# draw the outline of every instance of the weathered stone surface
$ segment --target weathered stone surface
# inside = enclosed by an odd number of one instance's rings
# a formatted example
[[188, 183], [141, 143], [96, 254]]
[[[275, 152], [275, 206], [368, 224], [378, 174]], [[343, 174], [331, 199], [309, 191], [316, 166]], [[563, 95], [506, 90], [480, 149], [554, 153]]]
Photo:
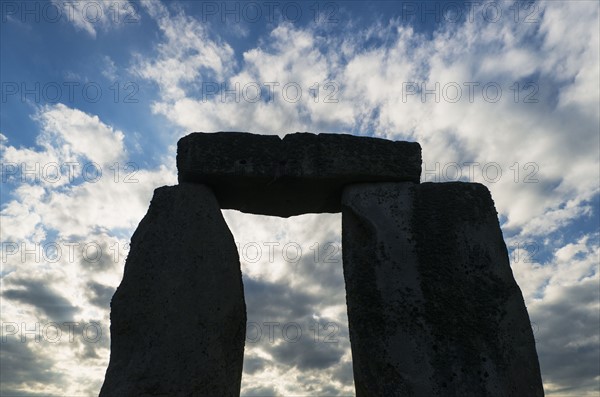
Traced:
[[111, 301], [111, 356], [104, 383], [100, 393], [100, 397], [181, 396], [239, 396], [244, 352], [246, 314], [240, 266], [236, 246], [212, 192], [206, 186], [195, 184], [182, 184], [171, 187], [162, 187], [156, 190], [149, 209], [132, 237], [130, 250], [125, 266], [123, 279]]
[[434, 184], [386, 183], [353, 185], [345, 188], [342, 199], [343, 259], [356, 392], [357, 397], [376, 396], [478, 397], [483, 396], [544, 396], [533, 334], [521, 292], [514, 279], [493, 202], [487, 189], [481, 184], [455, 183]]
[[340, 212], [341, 189], [348, 183], [395, 181], [419, 181], [421, 169], [421, 151], [419, 143], [397, 141], [340, 134], [324, 134], [298, 133], [286, 135], [283, 139], [273, 135], [261, 135], [237, 132], [220, 132], [216, 133], [193, 133], [181, 139], [178, 143], [177, 164], [180, 182], [196, 182], [208, 185], [213, 189], [222, 208], [235, 209], [245, 212], [286, 217], [305, 213]]

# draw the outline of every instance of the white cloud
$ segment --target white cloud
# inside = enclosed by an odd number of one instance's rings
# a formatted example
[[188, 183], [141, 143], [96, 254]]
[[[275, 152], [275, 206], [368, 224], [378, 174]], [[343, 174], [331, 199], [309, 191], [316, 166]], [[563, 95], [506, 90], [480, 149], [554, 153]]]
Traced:
[[106, 78], [111, 81], [116, 81], [118, 77], [117, 70], [117, 68], [114, 62], [110, 57], [111, 56], [104, 56], [103, 59], [104, 66], [102, 68], [101, 74]]
[[221, 43], [212, 39], [206, 29], [194, 19], [180, 12], [171, 17], [166, 7], [157, 2], [145, 2], [142, 3], [151, 16], [155, 18], [167, 42], [158, 44], [157, 49], [157, 58], [153, 60], [140, 58], [135, 70], [142, 78], [153, 80], [157, 82], [163, 96], [172, 100], [185, 97], [186, 86], [193, 85], [206, 78], [213, 77], [221, 81], [224, 75], [230, 73], [234, 61], [232, 48], [226, 43]]
[[[8, 163], [19, 165], [9, 179], [2, 182], [5, 187], [13, 186], [9, 201], [3, 204], [0, 214], [2, 226], [2, 294], [0, 320], [4, 326], [16, 323], [16, 337], [2, 347], [2, 363], [14, 359], [13, 354], [36, 357], [30, 364], [21, 363], [10, 379], [3, 378], [2, 393], [30, 393], [34, 390], [45, 395], [90, 395], [98, 392], [105, 372], [109, 354], [109, 299], [121, 278], [129, 236], [146, 211], [154, 188], [176, 182], [174, 167], [162, 166], [153, 170], [138, 168], [134, 175], [131, 169], [122, 169], [129, 157], [123, 142], [123, 133], [104, 123], [96, 116], [59, 104], [41, 108], [35, 117], [40, 127], [36, 148], [15, 148], [6, 138], [2, 138], [2, 155], [3, 171]], [[71, 181], [64, 167], [60, 179], [43, 173], [44, 165], [53, 162], [59, 164], [73, 162], [81, 165], [72, 171], [75, 177]], [[103, 171], [102, 177], [85, 180], [81, 175], [82, 166], [95, 161]], [[63, 325], [64, 320], [80, 323], [74, 330]], [[121, 168], [116, 180], [115, 168], [108, 168], [115, 162], [120, 162]], [[22, 177], [23, 168], [34, 171], [33, 175]], [[46, 368], [44, 374], [30, 378], [31, 374]], [[102, 333], [102, 338], [95, 342], [95, 330]], [[56, 336], [56, 326], [62, 327], [61, 336]], [[33, 341], [35, 333], [41, 338], [40, 344]], [[24, 334], [27, 341], [23, 343], [17, 338]], [[31, 333], [27, 334], [22, 328], [23, 323]]]
[[556, 250], [551, 260], [543, 265], [535, 262], [519, 261], [512, 266], [515, 276], [523, 292], [533, 326], [537, 349], [547, 394], [554, 396], [590, 396], [597, 392], [600, 368], [597, 359], [600, 352], [600, 336], [598, 330], [600, 303], [598, 256], [600, 252], [597, 234], [585, 236]]
[[110, 28], [117, 28], [126, 24], [135, 23], [139, 23], [141, 17], [139, 13], [139, 7], [137, 3], [126, 0], [86, 0], [70, 1], [50, 0], [57, 10], [43, 11], [49, 13], [55, 13], [65, 20], [74, 25], [76, 29], [84, 31], [95, 39], [99, 30], [107, 30]]
[[48, 106], [42, 109], [37, 116], [44, 132], [37, 143], [42, 146], [51, 148], [57, 146], [62, 150], [62, 159], [72, 156], [82, 156], [102, 166], [110, 165], [116, 162], [122, 162], [126, 154], [123, 142], [124, 135], [122, 131], [116, 130], [100, 121], [98, 117], [89, 115], [77, 109], [70, 108], [60, 103], [53, 106]]
[[[440, 174], [448, 163], [479, 162], [474, 180], [485, 184], [491, 189], [499, 212], [507, 217], [505, 227], [513, 233], [547, 234], [575, 218], [589, 213], [588, 201], [598, 193], [599, 163], [597, 153], [598, 142], [597, 85], [598, 33], [588, 27], [597, 26], [598, 8], [588, 3], [543, 2], [539, 4], [539, 23], [515, 23], [508, 16], [495, 24], [482, 19], [438, 31], [431, 39], [393, 21], [381, 27], [379, 35], [387, 39], [380, 45], [363, 46], [373, 32], [345, 33], [336, 37], [322, 38], [314, 27], [298, 28], [286, 22], [276, 26], [258, 47], [245, 51], [239, 70], [222, 67], [232, 60], [231, 48], [209, 40], [200, 22], [180, 14], [169, 18], [167, 9], [162, 7], [160, 23], [165, 33], [157, 61], [143, 61], [143, 77], [156, 81], [163, 90], [163, 98], [153, 109], [187, 131], [239, 130], [278, 134], [308, 130], [317, 132], [338, 131], [377, 135], [393, 139], [411, 139], [421, 142], [425, 164], [440, 163]], [[186, 90], [192, 80], [204, 81], [208, 78], [199, 72], [203, 66], [215, 72], [230, 89], [253, 81], [264, 87], [264, 82], [298, 83], [305, 95], [316, 82], [321, 84], [321, 101], [317, 103], [307, 94], [298, 103], [285, 102], [278, 90], [274, 101], [223, 100], [221, 95], [205, 96]], [[323, 83], [333, 80], [339, 84], [338, 103], [323, 103]], [[431, 90], [439, 83], [438, 101], [433, 96], [409, 95], [413, 83]], [[228, 49], [210, 52], [209, 61], [199, 64], [183, 54], [207, 52], [206, 47]], [[562, 33], [572, 24], [577, 24], [576, 34], [587, 38], [572, 46]], [[489, 162], [501, 166], [502, 176], [498, 181], [481, 173]], [[487, 83], [499, 86], [502, 92], [499, 102], [491, 103], [495, 88], [484, 94], [482, 89]], [[454, 104], [444, 98], [454, 95], [453, 84], [460, 86], [462, 97]], [[185, 27], [189, 38], [180, 38], [174, 25]], [[534, 171], [539, 183], [525, 183], [524, 179]], [[469, 98], [469, 83], [474, 83], [473, 99]], [[558, 86], [558, 103], [551, 92]], [[575, 129], [577, 139], [565, 132]], [[196, 41], [199, 36], [205, 39], [202, 45]], [[178, 65], [178, 72], [166, 70]], [[568, 202], [568, 210], [558, 209]], [[504, 9], [509, 10], [509, 3], [502, 3]], [[538, 103], [523, 103], [534, 98]], [[341, 58], [338, 48], [345, 48]], [[561, 23], [550, 23], [561, 17]]]
[[15, 196], [19, 197], [19, 200], [13, 200], [6, 204], [0, 213], [3, 225], [2, 236], [2, 241], [19, 241], [25, 239], [32, 239], [39, 242], [45, 235], [41, 226], [41, 219], [40, 215], [33, 211], [33, 204], [42, 200], [45, 194], [44, 190], [41, 186], [21, 185], [15, 191]]

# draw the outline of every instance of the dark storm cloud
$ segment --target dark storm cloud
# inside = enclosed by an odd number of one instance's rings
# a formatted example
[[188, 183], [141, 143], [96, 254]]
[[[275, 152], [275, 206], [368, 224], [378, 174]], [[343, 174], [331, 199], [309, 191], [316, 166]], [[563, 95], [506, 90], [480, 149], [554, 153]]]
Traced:
[[585, 390], [597, 390], [598, 384], [597, 378], [600, 371], [600, 347], [598, 343], [598, 327], [600, 320], [597, 305], [599, 298], [598, 282], [591, 280], [571, 287], [564, 287], [561, 297], [550, 302], [541, 304], [533, 309], [530, 314], [533, 322], [534, 335], [544, 381], [559, 385], [563, 391], [578, 392], [582, 394]]
[[92, 281], [87, 283], [86, 297], [87, 295], [89, 302], [101, 308], [105, 309], [109, 309], [111, 299], [115, 291], [115, 287], [108, 286]]
[[108, 323], [104, 323], [99, 320], [91, 319], [93, 320], [79, 322], [73, 329], [75, 334], [82, 336], [73, 340], [77, 345], [74, 347], [76, 356], [81, 360], [103, 359], [98, 353], [98, 349], [110, 349], [109, 325]]
[[307, 316], [313, 313], [316, 306], [320, 304], [320, 297], [306, 292], [292, 289], [285, 283], [273, 283], [263, 280], [258, 280], [247, 277], [244, 277], [244, 290], [248, 316], [248, 321], [257, 321], [261, 319], [279, 320], [283, 319], [287, 321]]
[[[285, 264], [289, 270], [289, 277], [283, 277], [275, 282], [244, 277], [245, 297], [248, 315], [248, 324], [255, 323], [247, 328], [246, 349], [256, 347], [272, 355], [272, 361], [254, 356], [245, 359], [244, 368], [245, 374], [252, 375], [262, 372], [270, 366], [286, 367], [313, 374], [306, 384], [310, 385], [317, 379], [325, 384], [320, 384], [312, 391], [304, 389], [312, 394], [334, 396], [340, 394], [335, 387], [326, 385], [342, 379], [345, 385], [352, 382], [352, 368], [340, 361], [350, 347], [346, 322], [324, 318], [320, 314], [329, 307], [343, 305], [345, 301], [345, 287], [341, 257], [341, 244], [327, 244], [340, 239], [339, 236], [328, 236], [319, 244], [318, 261], [315, 261], [315, 250], [304, 253], [300, 261]], [[265, 322], [277, 323], [274, 327], [274, 338], [270, 339], [268, 326]], [[324, 369], [340, 375], [322, 378]], [[268, 393], [263, 396], [274, 396], [273, 392]]]
[[[277, 282], [271, 282], [248, 277], [244, 277], [244, 289], [249, 319], [276, 319], [288, 321], [310, 315], [330, 305], [338, 305], [345, 302], [345, 286], [343, 276], [341, 259], [332, 256], [329, 263], [315, 262], [312, 255], [306, 255], [298, 263], [293, 266], [295, 284], [292, 288], [285, 278]], [[315, 286], [319, 286], [319, 291], [314, 292]]]
[[337, 396], [342, 396], [342, 395], [339, 390], [335, 387], [330, 385], [327, 385], [322, 387], [319, 391], [319, 395], [324, 397], [327, 396], [327, 397], [332, 396], [330, 397]]
[[261, 371], [265, 369], [266, 363], [267, 365], [269, 361], [257, 356], [250, 356], [249, 357], [247, 353], [244, 357], [243, 368], [243, 372], [249, 374], [253, 374]]
[[[337, 243], [328, 243], [327, 241], [319, 246], [319, 262], [314, 261], [314, 256], [310, 255], [303, 256], [302, 259], [296, 267], [295, 273], [305, 279], [305, 283], [313, 283], [318, 282], [318, 285], [330, 296], [335, 296], [345, 292], [345, 284], [343, 276], [343, 271], [341, 251], [341, 244]], [[334, 241], [333, 239], [328, 241]]]
[[266, 387], [258, 386], [260, 387], [253, 387], [247, 388], [241, 393], [241, 397], [269, 397], [280, 396], [276, 391], [276, 389], [270, 386]]
[[313, 369], [322, 369], [329, 368], [338, 364], [345, 352], [346, 347], [342, 340], [333, 343], [320, 340], [315, 340], [310, 334], [302, 337], [296, 342], [284, 341], [272, 347], [269, 351], [278, 362], [291, 366], [297, 367], [301, 371]]
[[353, 382], [353, 368], [351, 362], [344, 362], [339, 365], [333, 372], [333, 378], [343, 384], [348, 385]]
[[105, 238], [107, 237], [99, 235], [96, 239], [85, 243], [80, 243], [79, 249], [81, 250], [82, 254], [79, 260], [80, 266], [84, 269], [91, 271], [103, 271], [110, 270], [118, 262], [115, 260], [114, 247], [114, 242]]
[[[59, 383], [64, 379], [61, 373], [52, 371], [53, 362], [42, 355], [33, 352], [29, 347], [30, 344], [36, 343], [29, 340], [24, 342], [15, 337], [10, 336], [2, 339], [0, 346], [0, 395], [5, 396], [28, 396], [35, 397], [43, 395], [27, 392], [26, 394], [18, 389], [29, 389], [34, 383], [43, 384], [55, 384]], [[48, 397], [47, 392], [43, 396]]]
[[48, 316], [50, 320], [59, 322], [66, 321], [72, 321], [74, 315], [78, 310], [70, 301], [46, 285], [43, 281], [27, 280], [16, 280], [11, 283], [12, 286], [24, 287], [24, 289], [10, 289], [5, 291], [2, 295], [7, 299], [34, 306]]
[[332, 397], [336, 396], [353, 397], [354, 393], [350, 395], [342, 392], [336, 387], [329, 383], [332, 383], [331, 372], [319, 371], [306, 371], [296, 377], [297, 382], [304, 385], [304, 391], [306, 395], [324, 397]]

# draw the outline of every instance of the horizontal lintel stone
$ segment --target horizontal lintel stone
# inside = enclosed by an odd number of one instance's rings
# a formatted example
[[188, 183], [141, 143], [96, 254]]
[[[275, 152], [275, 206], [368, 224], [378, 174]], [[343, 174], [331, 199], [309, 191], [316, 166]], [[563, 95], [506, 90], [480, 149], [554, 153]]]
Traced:
[[372, 182], [419, 182], [421, 171], [421, 147], [417, 142], [394, 141], [379, 138], [363, 137], [345, 134], [326, 134], [298, 133], [289, 134], [281, 138], [275, 135], [262, 135], [240, 132], [218, 132], [214, 133], [193, 133], [178, 140], [177, 161], [179, 182], [203, 183], [211, 187], [223, 209], [232, 209], [258, 214], [286, 217], [307, 213], [340, 212], [341, 191], [348, 184]]

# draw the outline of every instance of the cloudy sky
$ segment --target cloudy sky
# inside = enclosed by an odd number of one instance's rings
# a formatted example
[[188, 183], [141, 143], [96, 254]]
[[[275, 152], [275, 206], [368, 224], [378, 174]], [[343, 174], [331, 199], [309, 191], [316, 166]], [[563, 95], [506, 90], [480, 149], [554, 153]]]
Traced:
[[[511, 258], [512, 269], [523, 293], [533, 325], [546, 393], [550, 396], [597, 396], [599, 391], [599, 147], [599, 5], [598, 1], [480, 2], [285, 2], [258, 3], [186, 1], [51, 1], [2, 1], [1, 6], [1, 80], [0, 151], [2, 166], [1, 197], [1, 394], [9, 396], [90, 396], [98, 394], [109, 358], [109, 301], [121, 278], [130, 236], [146, 211], [154, 188], [176, 183], [175, 152], [177, 139], [193, 131], [242, 131], [281, 135], [298, 131], [346, 133], [420, 142], [423, 150], [423, 181], [463, 180], [483, 183], [492, 191]], [[223, 211], [240, 250], [249, 320], [242, 384], [244, 396], [345, 396], [354, 394], [341, 263], [340, 214], [311, 214], [285, 219]]]

